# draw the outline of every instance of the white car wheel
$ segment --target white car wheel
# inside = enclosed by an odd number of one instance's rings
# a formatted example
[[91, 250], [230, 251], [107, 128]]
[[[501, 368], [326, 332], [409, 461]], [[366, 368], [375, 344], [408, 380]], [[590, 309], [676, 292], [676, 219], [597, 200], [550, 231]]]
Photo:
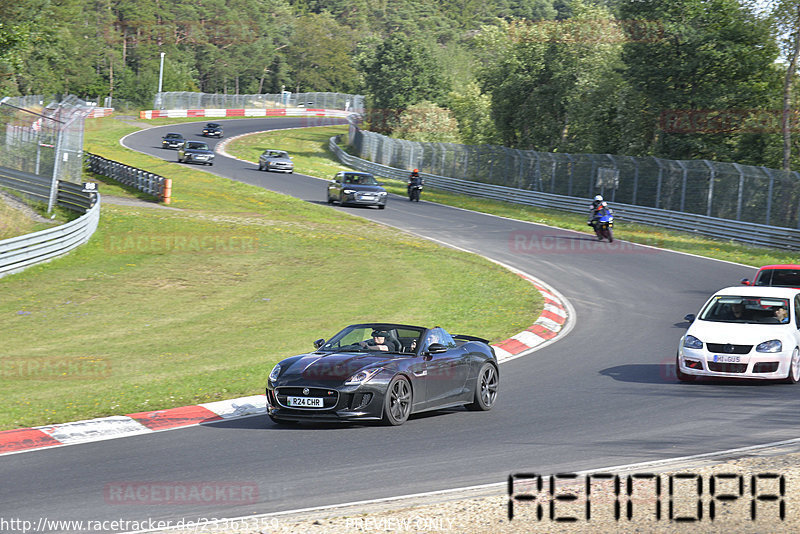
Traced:
[[800, 381], [800, 348], [795, 348], [792, 354], [789, 370], [787, 377], [784, 381], [787, 383], [794, 384]]

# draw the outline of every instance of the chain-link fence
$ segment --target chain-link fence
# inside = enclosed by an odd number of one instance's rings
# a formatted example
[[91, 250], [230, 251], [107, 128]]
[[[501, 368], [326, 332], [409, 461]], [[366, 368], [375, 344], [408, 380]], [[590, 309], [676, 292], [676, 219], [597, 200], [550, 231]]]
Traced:
[[76, 97], [70, 95], [59, 101], [48, 100], [40, 96], [8, 97], [0, 99], [0, 166], [34, 174], [41, 177], [75, 183], [81, 183], [84, 128], [84, 120], [93, 108]]
[[421, 172], [522, 189], [575, 197], [592, 197], [600, 193], [608, 201], [788, 228], [800, 228], [800, 173], [729, 163], [712, 162], [707, 160], [669, 160], [652, 157], [621, 156], [605, 154], [566, 154], [537, 152], [487, 145], [470, 146], [446, 143], [429, 143], [405, 141], [362, 130], [351, 124], [349, 141], [358, 157], [388, 166], [409, 169], [418, 168]]
[[290, 108], [300, 107], [305, 108], [332, 109], [364, 113], [364, 96], [329, 92], [299, 93], [286, 92], [275, 94], [215, 94], [191, 92], [162, 92], [156, 94], [154, 103], [155, 109], [203, 109]]

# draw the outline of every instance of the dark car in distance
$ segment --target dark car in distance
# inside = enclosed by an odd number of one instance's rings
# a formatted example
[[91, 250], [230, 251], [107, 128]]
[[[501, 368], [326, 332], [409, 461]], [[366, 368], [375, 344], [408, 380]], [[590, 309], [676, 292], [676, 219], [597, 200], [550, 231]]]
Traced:
[[328, 205], [338, 201], [342, 205], [350, 204], [376, 206], [380, 209], [384, 209], [386, 205], [388, 194], [372, 174], [365, 172], [343, 171], [336, 174], [328, 186], [327, 199]]
[[212, 137], [223, 138], [223, 130], [222, 126], [218, 123], [207, 123], [203, 129], [202, 134], [205, 137]]
[[177, 161], [180, 163], [200, 163], [212, 166], [215, 155], [209, 148], [206, 142], [188, 141], [178, 149]]
[[281, 150], [267, 149], [259, 156], [259, 170], [262, 171], [293, 173], [294, 167], [293, 161], [286, 151]]
[[162, 137], [162, 148], [177, 149], [181, 147], [185, 142], [184, 137], [179, 133], [168, 133]]
[[284, 359], [271, 370], [266, 387], [268, 417], [277, 424], [304, 422], [378, 421], [390, 425], [402, 425], [411, 414], [460, 406], [476, 411], [490, 410], [497, 399], [499, 384], [499, 367], [493, 348], [483, 339], [472, 336], [453, 336], [441, 327], [430, 328], [392, 323], [362, 323], [348, 326], [328, 340], [320, 339], [314, 342], [315, 351]]

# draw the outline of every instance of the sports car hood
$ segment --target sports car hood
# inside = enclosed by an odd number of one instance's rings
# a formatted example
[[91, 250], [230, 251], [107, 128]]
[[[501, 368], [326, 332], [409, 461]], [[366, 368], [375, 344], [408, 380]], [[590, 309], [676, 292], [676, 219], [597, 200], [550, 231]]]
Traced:
[[309, 353], [296, 360], [286, 369], [281, 372], [281, 380], [326, 381], [343, 382], [362, 369], [367, 367], [380, 366], [397, 358], [397, 354], [379, 354], [374, 352], [366, 353], [348, 353]]
[[772, 339], [784, 339], [786, 335], [786, 325], [776, 324], [749, 324], [717, 322], [697, 320], [690, 327], [686, 334], [692, 335], [705, 343], [726, 343], [742, 345], [754, 345]]

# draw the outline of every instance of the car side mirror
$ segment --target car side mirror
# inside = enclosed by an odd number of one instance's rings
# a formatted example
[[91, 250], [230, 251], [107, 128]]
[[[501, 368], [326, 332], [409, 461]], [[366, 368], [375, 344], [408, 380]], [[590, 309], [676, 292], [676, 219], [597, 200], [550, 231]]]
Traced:
[[690, 323], [695, 321], [696, 317], [694, 314], [687, 314], [684, 318], [685, 321], [690, 322]]
[[448, 351], [447, 347], [439, 343], [432, 343], [428, 348], [427, 353], [430, 354], [440, 354]]
[[315, 340], [314, 343], [313, 342], [315, 348], [318, 349], [325, 344], [325, 339], [323, 338], [322, 338]]
[[750, 283], [749, 279], [745, 278], [743, 279], [742, 279], [740, 283], [743, 285], [750, 285]]

